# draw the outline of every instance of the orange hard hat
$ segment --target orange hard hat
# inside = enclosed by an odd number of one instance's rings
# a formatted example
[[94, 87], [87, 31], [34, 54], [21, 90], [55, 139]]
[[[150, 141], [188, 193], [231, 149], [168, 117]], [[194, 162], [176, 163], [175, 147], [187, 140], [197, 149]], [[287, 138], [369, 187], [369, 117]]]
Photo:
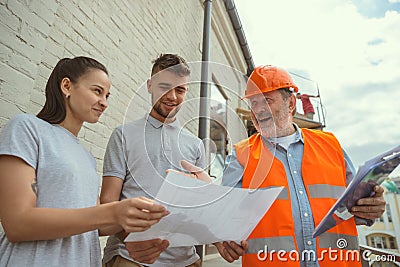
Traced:
[[288, 88], [295, 92], [298, 92], [298, 87], [293, 81], [289, 73], [285, 70], [281, 68], [275, 66], [269, 65], [263, 65], [255, 68], [251, 74], [248, 80], [245, 92], [245, 96], [242, 98], [247, 98], [254, 95], [264, 93], [283, 88]]

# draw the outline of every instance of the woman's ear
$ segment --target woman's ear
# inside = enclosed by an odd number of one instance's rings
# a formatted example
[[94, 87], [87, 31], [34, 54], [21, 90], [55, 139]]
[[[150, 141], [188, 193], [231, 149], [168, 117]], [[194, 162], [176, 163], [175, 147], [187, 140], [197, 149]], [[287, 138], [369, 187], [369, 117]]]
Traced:
[[69, 78], [65, 77], [64, 77], [61, 82], [60, 84], [61, 90], [63, 94], [67, 99], [70, 96], [71, 92], [71, 82]]

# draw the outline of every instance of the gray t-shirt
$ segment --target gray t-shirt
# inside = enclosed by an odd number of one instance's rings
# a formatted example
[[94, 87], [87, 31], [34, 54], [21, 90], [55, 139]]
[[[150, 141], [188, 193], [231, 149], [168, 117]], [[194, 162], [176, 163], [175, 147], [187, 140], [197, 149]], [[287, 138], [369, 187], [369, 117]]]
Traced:
[[[99, 191], [99, 179], [97, 174], [95, 161], [92, 155], [82, 146], [74, 135], [61, 126], [49, 124], [33, 115], [21, 114], [16, 116], [4, 127], [0, 139], [0, 155], [11, 155], [21, 158], [29, 165], [35, 169], [38, 189], [36, 207], [59, 208], [84, 208], [96, 205]], [[101, 253], [97, 230], [73, 236], [54, 240], [10, 243], [4, 233], [0, 235], [0, 266], [11, 266], [15, 267], [26, 266], [48, 267], [75, 266], [101, 266]]]
[[[186, 130], [182, 128], [177, 120], [166, 125], [147, 114], [145, 117], [134, 122], [117, 127], [112, 134], [109, 141], [104, 159], [103, 172], [103, 176], [114, 176], [123, 179], [123, 188], [119, 199], [123, 199], [141, 196], [145, 196], [151, 198], [155, 197], [165, 177], [167, 169], [183, 170], [179, 161], [184, 159], [195, 165], [203, 168], [205, 164], [205, 154], [203, 144], [201, 140]], [[199, 258], [195, 251], [195, 247], [177, 247], [169, 248], [163, 252], [155, 263], [147, 266], [165, 267], [186, 266], [191, 264]], [[110, 236], [107, 241], [107, 244], [104, 250], [104, 262], [110, 261], [116, 254], [132, 261], [123, 243], [116, 236]]]

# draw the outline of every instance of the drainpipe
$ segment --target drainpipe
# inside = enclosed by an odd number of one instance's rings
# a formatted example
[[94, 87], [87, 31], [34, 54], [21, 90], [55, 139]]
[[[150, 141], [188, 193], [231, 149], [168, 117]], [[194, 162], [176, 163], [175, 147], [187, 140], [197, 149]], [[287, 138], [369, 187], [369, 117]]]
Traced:
[[[208, 103], [208, 96], [209, 68], [210, 42], [211, 17], [212, 13], [212, 0], [204, 0], [204, 16], [203, 29], [202, 52], [201, 79], [200, 96], [199, 126], [198, 133], [198, 137], [203, 140], [208, 139], [208, 121], [210, 114]], [[206, 155], [208, 155], [208, 150], [206, 145]]]
[[247, 65], [247, 76], [250, 76], [251, 72], [254, 70], [255, 66], [247, 41], [235, 4], [234, 5], [234, 0], [224, 0], [226, 10], [228, 14], [240, 45], [243, 54]]
[[[210, 45], [211, 14], [212, 12], [212, 0], [204, 0], [204, 11], [203, 32], [202, 55], [201, 82], [200, 95], [200, 104], [198, 137], [203, 140], [208, 138], [208, 126], [207, 121], [209, 117], [208, 96], [208, 82], [209, 68], [208, 61], [209, 63]], [[255, 67], [254, 63], [240, 19], [235, 5], [233, 0], [224, 0], [226, 10], [229, 16], [247, 65], [247, 76], [249, 76]]]
[[[210, 112], [208, 102], [208, 96], [209, 67], [210, 43], [211, 15], [212, 17], [212, 0], [204, 0], [204, 15], [203, 28], [202, 51], [201, 76], [200, 99], [199, 122], [198, 137], [202, 140], [207, 141], [208, 137], [209, 137], [208, 132], [209, 127], [208, 120], [210, 117]], [[205, 252], [204, 245], [196, 245], [196, 250], [202, 261], [206, 253]], [[205, 147], [206, 159], [208, 159], [209, 147], [208, 142], [204, 142]]]

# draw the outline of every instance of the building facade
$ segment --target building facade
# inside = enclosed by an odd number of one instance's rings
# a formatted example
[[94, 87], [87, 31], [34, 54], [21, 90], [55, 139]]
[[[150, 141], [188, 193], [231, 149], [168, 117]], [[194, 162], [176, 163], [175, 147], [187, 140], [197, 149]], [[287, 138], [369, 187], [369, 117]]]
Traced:
[[[395, 255], [400, 256], [400, 182], [400, 177], [392, 179], [393, 183], [397, 188], [390, 190], [385, 188], [384, 198], [386, 202], [386, 209], [381, 218], [376, 220], [374, 224], [370, 227], [364, 226], [357, 226], [358, 229], [360, 245], [366, 246], [365, 249], [372, 248], [376, 249], [379, 251], [385, 251], [392, 254], [388, 257]], [[370, 266], [377, 267], [383, 267], [400, 266], [400, 262], [394, 262], [390, 260], [386, 261], [374, 261], [374, 256], [371, 256]]]

